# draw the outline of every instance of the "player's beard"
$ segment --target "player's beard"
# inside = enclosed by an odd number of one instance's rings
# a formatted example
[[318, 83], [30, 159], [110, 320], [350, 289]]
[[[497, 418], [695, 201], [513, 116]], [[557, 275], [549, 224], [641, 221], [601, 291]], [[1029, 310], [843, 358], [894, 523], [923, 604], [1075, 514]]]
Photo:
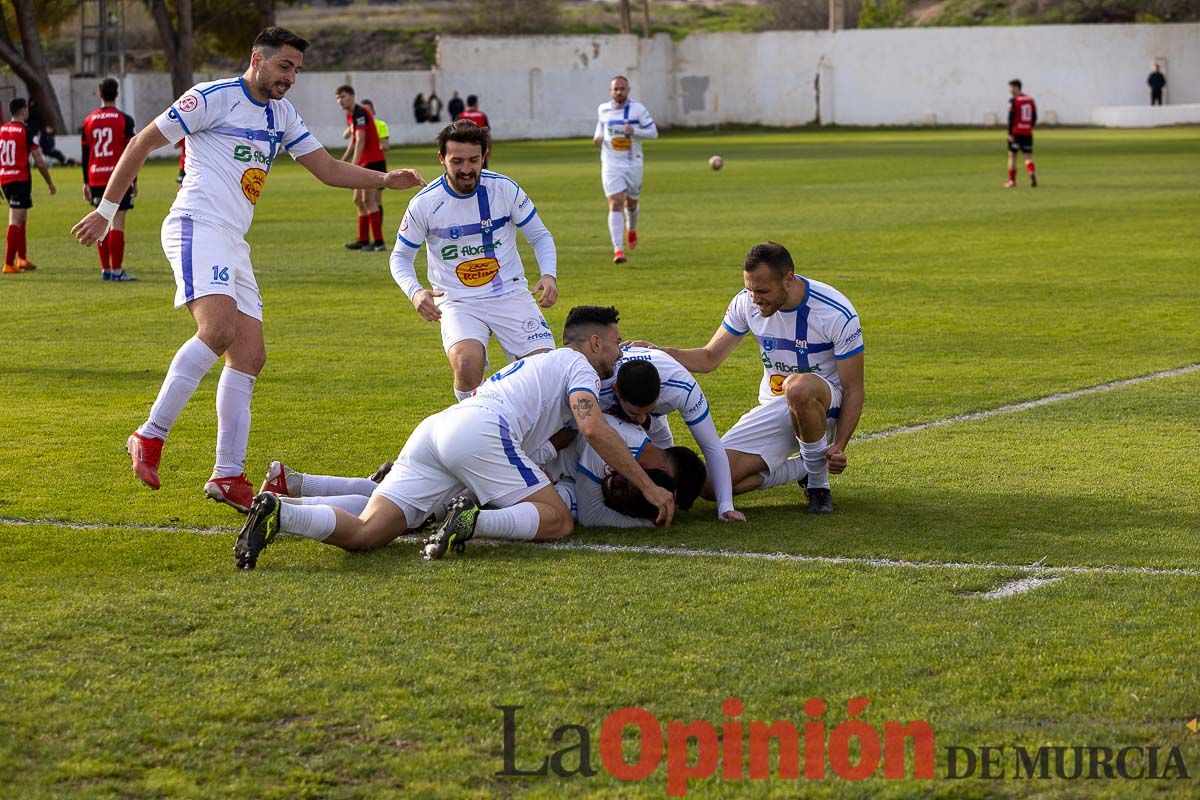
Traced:
[[459, 173], [449, 175], [452, 186], [458, 194], [468, 194], [475, 190], [478, 186], [479, 172], [472, 172], [468, 175]]
[[286, 82], [273, 80], [268, 76], [263, 75], [260, 79], [256, 87], [261, 94], [271, 99], [278, 100], [283, 98], [290, 87]]

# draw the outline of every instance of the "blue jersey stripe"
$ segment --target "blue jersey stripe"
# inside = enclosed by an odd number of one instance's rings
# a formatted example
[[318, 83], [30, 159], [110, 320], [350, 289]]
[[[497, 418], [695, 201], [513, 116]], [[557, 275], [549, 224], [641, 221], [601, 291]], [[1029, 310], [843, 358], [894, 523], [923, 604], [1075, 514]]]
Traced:
[[187, 135], [192, 135], [190, 130], [182, 118], [182, 116], [178, 110], [173, 106], [169, 107], [174, 114], [174, 118], [182, 127]]
[[864, 351], [864, 345], [860, 345], [859, 347], [845, 354], [841, 355], [835, 355], [835, 359], [839, 361], [847, 359]]
[[185, 300], [190, 301], [194, 299], [193, 270], [192, 256], [193, 244], [193, 220], [189, 217], [182, 217], [181, 222], [181, 267], [184, 283]]
[[727, 322], [723, 321], [722, 326], [732, 334], [736, 336], [743, 336], [749, 331], [739, 331], [732, 327]]
[[701, 416], [693, 420], [685, 422], [689, 427], [694, 426], [698, 424], [708, 417], [710, 413], [710, 408], [706, 405], [704, 412]]
[[527, 466], [521, 459], [512, 441], [509, 425], [504, 417], [499, 416], [498, 420], [501, 440], [504, 451], [510, 463], [516, 467], [521, 477], [529, 487], [536, 486], [540, 482], [534, 471]]
[[819, 293], [811, 289], [811, 296], [838, 310], [849, 319], [855, 315], [843, 305], [833, 299]]
[[534, 207], [526, 218], [520, 222], [515, 225], [520, 228], [527, 224], [537, 213], [536, 207]]
[[580, 391], [586, 392], [596, 397], [596, 392], [590, 387], [573, 387], [567, 391], [568, 398], [572, 393]]
[[408, 240], [402, 235], [398, 234], [397, 238], [406, 245], [414, 249], [419, 249], [421, 244], [414, 243]]
[[293, 148], [292, 147], [312, 135], [311, 133], [306, 131], [305, 133], [291, 142], [284, 145], [287, 149]]
[[602, 479], [594, 474], [581, 464], [578, 464], [578, 468], [580, 472], [593, 481], [598, 484], [602, 484]]

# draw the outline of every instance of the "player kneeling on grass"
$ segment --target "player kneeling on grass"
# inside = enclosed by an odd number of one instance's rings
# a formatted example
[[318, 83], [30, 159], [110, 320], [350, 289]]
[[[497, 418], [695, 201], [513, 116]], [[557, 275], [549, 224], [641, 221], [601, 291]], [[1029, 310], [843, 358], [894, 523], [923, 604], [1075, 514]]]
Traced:
[[[446, 519], [428, 540], [423, 552], [426, 559], [440, 559], [449, 548], [458, 552], [473, 535], [516, 540], [554, 540], [570, 535], [573, 525], [570, 512], [546, 476], [525, 456], [525, 448], [542, 444], [571, 420], [608, 464], [638, 487], [659, 511], [657, 522], [668, 527], [675, 511], [672, 494], [654, 483], [628, 451], [627, 446], [604, 420], [599, 405], [600, 380], [611, 375], [621, 349], [617, 310], [611, 307], [580, 306], [570, 310], [563, 330], [564, 347], [518, 361], [491, 377], [473, 396], [422, 421], [409, 437], [395, 464], [358, 516], [330, 506], [283, 505], [272, 493], [259, 494], [234, 546], [237, 567], [252, 570], [260, 553], [280, 530], [349, 550], [367, 550], [382, 546], [408, 531], [420, 528], [434, 509], [451, 506]], [[475, 501], [457, 496], [466, 487]]]
[[[764, 370], [760, 384], [759, 405], [749, 411], [721, 438], [728, 455], [735, 494], [800, 481], [808, 497], [808, 514], [829, 514], [834, 511], [828, 475], [841, 473], [847, 466], [845, 450], [860, 417], [864, 403], [863, 338], [860, 318], [848, 299], [830, 285], [796, 275], [791, 255], [781, 244], [767, 242], [753, 246], [745, 258], [743, 273], [745, 289], [732, 299], [722, 323], [706, 346], [692, 349], [661, 348], [691, 372], [708, 372], [716, 369], [751, 332], [757, 341]], [[647, 342], [632, 342], [636, 346], [655, 347]]]

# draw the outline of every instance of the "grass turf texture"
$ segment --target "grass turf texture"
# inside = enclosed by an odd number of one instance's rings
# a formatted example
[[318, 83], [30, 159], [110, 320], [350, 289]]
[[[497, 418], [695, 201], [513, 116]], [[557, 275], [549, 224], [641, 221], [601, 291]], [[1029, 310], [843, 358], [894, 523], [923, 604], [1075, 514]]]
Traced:
[[[524, 704], [517, 737], [525, 768], [553, 750], [548, 736], [558, 724], [583, 723], [594, 737], [608, 711], [633, 703], [667, 719], [723, 721], [721, 700], [741, 696], [748, 719], [804, 721], [803, 700], [826, 698], [830, 728], [845, 717], [846, 697], [874, 696], [868, 721], [928, 719], [937, 733], [941, 777], [946, 745], [1180, 745], [1194, 774], [1200, 767], [1200, 740], [1182, 725], [1199, 711], [1200, 682], [1190, 660], [1196, 577], [1073, 574], [1029, 594], [991, 602], [976, 596], [1020, 575], [1015, 569], [921, 570], [470, 546], [464, 558], [424, 565], [411, 542], [359, 557], [289, 539], [267, 549], [255, 574], [234, 573], [230, 545], [240, 518], [199, 496], [212, 461], [214, 373], [184, 411], [164, 452], [162, 492], [148, 492], [129, 474], [122, 441], [143, 418], [175, 348], [193, 332], [187, 313], [168, 309], [174, 289], [156, 234], [174, 189], [170, 164], [147, 168], [128, 228], [127, 268], [143, 280], [126, 286], [100, 283], [95, 256], [65, 235], [84, 210], [75, 170], [56, 170], [57, 198], [36, 184], [29, 253], [42, 270], [1, 280], [6, 457], [0, 469], [0, 516], [114, 523], [101, 531], [0, 523], [0, 793], [12, 796], [445, 796], [584, 793], [663, 796], [665, 767], [643, 785], [608, 779], [501, 779], [499, 703]], [[750, 244], [770, 237], [789, 245], [803, 272], [844, 290], [863, 316], [869, 393], [860, 433], [885, 430], [1195, 362], [1200, 159], [1191, 128], [1148, 132], [1053, 130], [1038, 135], [1041, 188], [1004, 192], [1002, 134], [970, 131], [672, 133], [648, 147], [640, 247], [622, 268], [611, 265], [594, 149], [585, 142], [500, 143], [493, 164], [528, 189], [559, 244], [561, 303], [547, 315], [557, 334], [571, 304], [618, 304], [624, 335], [678, 345], [706, 342], [740, 283], [740, 260]], [[742, 498], [746, 526], [720, 526], [703, 500], [669, 532], [578, 532], [580, 541], [1002, 564], [1200, 566], [1195, 532], [1200, 375], [1191, 373], [1006, 416], [851, 445], [850, 470], [833, 485], [839, 512], [827, 520], [803, 517], [794, 486]], [[325, 189], [284, 158], [266, 187], [249, 239], [265, 304], [269, 362], [257, 386], [248, 466], [253, 480], [272, 457], [308, 471], [363, 475], [394, 455], [415, 423], [452, 400], [436, 327], [420, 321], [389, 277], [385, 255], [344, 252], [355, 226], [348, 193]], [[935, 781], [695, 783], [693, 795], [953, 796], [1195, 794], [1194, 781]], [[700, 378], [722, 431], [754, 402], [760, 369], [753, 346], [745, 343], [718, 372]], [[438, 173], [429, 149], [390, 152], [390, 162]], [[121, 524], [227, 528], [229, 535], [120, 530]], [[394, 231], [409, 193], [385, 197], [385, 226]], [[705, 168], [713, 152], [727, 159], [720, 174]]]

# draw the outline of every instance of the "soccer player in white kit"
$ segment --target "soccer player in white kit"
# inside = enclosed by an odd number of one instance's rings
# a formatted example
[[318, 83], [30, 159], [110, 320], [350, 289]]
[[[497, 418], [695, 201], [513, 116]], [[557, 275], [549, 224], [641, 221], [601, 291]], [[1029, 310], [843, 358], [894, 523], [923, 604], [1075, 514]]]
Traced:
[[[768, 241], [751, 248], [744, 262], [744, 290], [732, 299], [722, 323], [706, 346], [692, 349], [661, 348], [690, 371], [703, 373], [715, 370], [750, 332], [758, 342], [764, 373], [760, 384], [759, 405], [745, 414], [721, 439], [729, 457], [735, 494], [805, 480], [809, 514], [828, 514], [834, 511], [828, 475], [842, 473], [847, 466], [846, 447], [861, 416], [864, 400], [863, 334], [858, 314], [845, 296], [827, 284], [796, 275], [792, 258], [784, 246]], [[654, 346], [647, 342], [633, 342], [637, 345]]]
[[614, 252], [613, 262], [618, 264], [626, 261], [625, 246], [627, 229], [628, 249], [632, 251], [638, 244], [637, 229], [639, 210], [639, 201], [643, 180], [643, 163], [642, 140], [658, 138], [658, 131], [653, 119], [646, 107], [638, 101], [629, 99], [630, 82], [623, 76], [615, 76], [610, 83], [610, 100], [598, 106], [598, 120], [593, 139], [594, 144], [601, 149], [602, 183], [609, 207], [608, 224]]
[[[669, 526], [675, 510], [672, 493], [656, 485], [634, 459], [620, 436], [604, 421], [599, 405], [600, 379], [609, 376], [620, 353], [617, 309], [582, 306], [570, 310], [563, 332], [564, 348], [517, 361], [491, 377], [474, 395], [422, 421], [407, 440], [394, 466], [376, 489], [360, 516], [331, 506], [282, 504], [273, 493], [259, 494], [235, 545], [235, 562], [240, 569], [254, 569], [259, 553], [282, 531], [349, 550], [365, 550], [383, 546], [405, 532], [422, 526], [432, 511], [450, 502], [450, 513], [424, 547], [425, 559], [438, 559], [450, 548], [457, 552], [475, 535], [500, 539], [545, 541], [563, 538], [574, 529], [570, 512], [546, 475], [526, 456], [572, 420], [605, 462], [635, 485], [660, 512], [657, 522]], [[460, 495], [466, 489], [475, 499], [469, 503]]]
[[271, 26], [260, 33], [253, 44], [249, 67], [241, 77], [197, 84], [131, 140], [113, 172], [99, 207], [78, 223], [71, 231], [85, 247], [105, 237], [123, 196], [151, 152], [187, 137], [188, 173], [162, 226], [162, 243], [176, 281], [175, 307], [187, 306], [198, 330], [176, 353], [147, 421], [127, 440], [133, 471], [142, 482], [156, 491], [160, 485], [158, 473], [162, 447], [170, 429], [206, 373], [223, 354], [226, 362], [218, 384], [216, 464], [204, 494], [246, 513], [255, 494], [243, 471], [249, 430], [251, 393], [266, 356], [262, 328], [262, 304], [244, 238], [269, 171], [282, 148], [327, 186], [402, 189], [425, 184], [414, 170], [395, 170], [385, 175], [334, 160], [308, 131], [295, 108], [283, 97], [296, 81], [308, 41], [286, 30]]
[[[707, 399], [693, 376], [677, 361], [664, 350], [624, 345], [613, 378], [602, 382], [601, 402], [606, 411], [611, 411], [641, 426], [648, 422], [649, 439], [660, 449], [672, 448], [674, 441], [666, 415], [678, 411], [704, 454], [711, 487], [708, 498], [716, 500], [718, 518], [722, 521], [745, 521], [745, 516], [734, 508], [732, 484], [728, 456], [715, 427]], [[648, 396], [632, 396], [628, 390], [622, 391], [621, 378], [623, 367], [640, 362], [652, 364], [660, 377], [660, 386], [656, 399]]]
[[[461, 401], [481, 384], [487, 365], [486, 347], [493, 333], [510, 361], [555, 348], [554, 337], [539, 307], [551, 308], [557, 300], [555, 243], [528, 195], [509, 177], [482, 168], [489, 151], [489, 133], [465, 119], [448, 125], [438, 135], [439, 160], [447, 172], [411, 200], [399, 228], [391, 259], [391, 274], [424, 320], [440, 322], [443, 346], [454, 373], [454, 395]], [[531, 245], [541, 275], [531, 294], [515, 240], [518, 229]], [[424, 288], [415, 273], [415, 253], [425, 244], [431, 289]]]

